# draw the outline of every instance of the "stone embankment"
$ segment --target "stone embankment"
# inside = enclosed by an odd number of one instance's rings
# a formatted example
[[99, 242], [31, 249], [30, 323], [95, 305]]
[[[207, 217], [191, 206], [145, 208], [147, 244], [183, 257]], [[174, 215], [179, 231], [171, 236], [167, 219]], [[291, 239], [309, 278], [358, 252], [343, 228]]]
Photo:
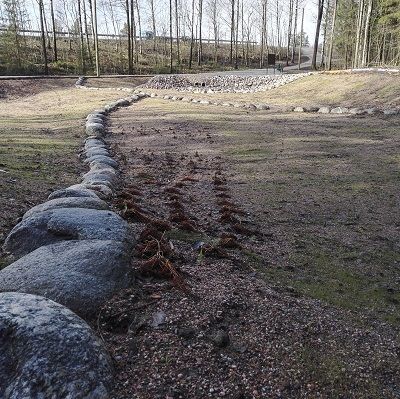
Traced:
[[[135, 103], [147, 95], [139, 92], [94, 111], [86, 117], [86, 137], [81, 155], [88, 169], [77, 184], [51, 193], [46, 202], [31, 208], [9, 234], [4, 245], [4, 250], [14, 262], [0, 271], [0, 372], [0, 398], [108, 398], [112, 387], [112, 366], [111, 361], [102, 343], [84, 320], [92, 320], [104, 302], [117, 291], [131, 284], [130, 265], [132, 252], [135, 241], [129, 226], [121, 217], [109, 209], [107, 201], [113, 197], [119, 178], [118, 164], [106, 143], [108, 115], [119, 108]], [[79, 78], [75, 85], [83, 89], [85, 78]]]
[[150, 79], [146, 84], [141, 86], [144, 89], [172, 89], [182, 91], [197, 93], [251, 93], [270, 90], [281, 86], [310, 75], [310, 73], [300, 73], [298, 74], [268, 75], [254, 76], [222, 75], [200, 78], [196, 75], [191, 76], [179, 75], [157, 75]]
[[338, 106], [334, 107], [328, 106], [307, 106], [303, 107], [297, 106], [286, 106], [282, 107], [276, 106], [271, 106], [265, 103], [236, 102], [230, 101], [215, 101], [209, 98], [205, 98], [201, 99], [188, 96], [184, 96], [164, 94], [160, 94], [153, 92], [147, 92], [146, 94], [152, 98], [159, 97], [165, 100], [188, 102], [203, 105], [225, 107], [242, 108], [252, 110], [280, 112], [312, 113], [327, 114], [337, 114], [360, 115], [375, 115], [379, 114], [386, 115], [396, 115], [400, 114], [400, 108], [389, 108], [367, 107], [363, 108], [357, 107], [350, 107]]

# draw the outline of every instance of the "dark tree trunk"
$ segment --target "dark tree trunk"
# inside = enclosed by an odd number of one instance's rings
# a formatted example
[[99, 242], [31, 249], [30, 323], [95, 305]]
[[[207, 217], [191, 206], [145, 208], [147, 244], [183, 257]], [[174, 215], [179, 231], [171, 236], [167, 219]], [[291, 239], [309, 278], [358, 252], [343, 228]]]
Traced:
[[39, 0], [40, 21], [41, 33], [42, 48], [44, 65], [44, 71], [45, 75], [48, 75], [48, 60], [47, 56], [46, 39], [44, 24], [44, 17], [43, 0]]
[[57, 38], [56, 33], [55, 18], [54, 11], [53, 0], [50, 0], [51, 18], [52, 24], [53, 42], [54, 60], [56, 62], [58, 61], [57, 46]]
[[323, 13], [324, 4], [324, 0], [319, 0], [318, 5], [318, 13], [316, 31], [314, 43], [313, 55], [312, 60], [312, 68], [316, 70], [317, 68], [317, 56], [319, 41], [319, 37], [321, 24]]

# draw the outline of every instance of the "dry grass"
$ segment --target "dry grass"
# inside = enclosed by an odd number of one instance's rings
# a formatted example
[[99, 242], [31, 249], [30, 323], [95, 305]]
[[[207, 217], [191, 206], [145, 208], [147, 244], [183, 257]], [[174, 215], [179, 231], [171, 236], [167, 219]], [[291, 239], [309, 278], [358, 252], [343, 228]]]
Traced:
[[122, 96], [120, 91], [95, 92], [77, 89], [73, 87], [60, 87], [60, 83], [44, 81], [42, 87], [30, 81], [25, 81], [26, 86], [32, 88], [21, 90], [21, 81], [9, 81], [6, 86], [12, 86], [13, 97], [0, 101], [0, 206], [1, 211], [0, 224], [0, 243], [21, 214], [31, 206], [45, 200], [48, 194], [53, 190], [76, 182], [82, 169], [77, 155], [84, 135], [85, 116], [92, 110]]
[[[136, 136], [134, 145], [155, 153], [162, 150], [174, 154], [178, 160], [182, 154], [216, 159], [220, 156], [231, 183], [235, 202], [248, 211], [258, 223], [257, 230], [267, 235], [263, 245], [248, 252], [248, 263], [261, 271], [272, 284], [291, 287], [301, 293], [362, 314], [369, 313], [395, 324], [400, 322], [398, 307], [400, 296], [396, 275], [399, 258], [396, 248], [396, 227], [398, 223], [395, 200], [399, 182], [398, 165], [399, 140], [396, 127], [398, 117], [358, 117], [341, 115], [279, 114], [224, 108], [193, 104], [177, 107], [178, 103], [159, 99], [147, 99], [135, 105], [135, 111], [123, 110], [125, 126], [140, 126], [140, 136]], [[124, 146], [129, 144], [129, 134], [124, 134]]]
[[400, 76], [368, 73], [362, 74], [318, 74], [309, 76], [273, 90], [264, 92], [241, 94], [220, 93], [208, 94], [198, 94], [182, 92], [171, 90], [153, 90], [160, 94], [176, 94], [189, 96], [193, 98], [206, 98], [213, 101], [254, 102], [261, 102], [278, 106], [319, 106], [323, 105], [368, 106], [400, 106]]

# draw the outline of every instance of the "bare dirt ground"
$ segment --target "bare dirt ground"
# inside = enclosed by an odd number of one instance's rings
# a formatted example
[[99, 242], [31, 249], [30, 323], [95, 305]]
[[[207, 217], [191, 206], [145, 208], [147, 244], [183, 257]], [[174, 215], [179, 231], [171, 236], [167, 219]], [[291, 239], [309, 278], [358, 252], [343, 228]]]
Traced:
[[121, 87], [134, 88], [138, 86], [147, 82], [149, 78], [147, 77], [120, 77], [116, 78], [109, 77], [105, 78], [88, 78], [85, 83], [85, 86], [90, 87], [111, 88], [109, 87], [119, 88]]
[[[115, 398], [400, 398], [399, 302], [400, 298], [398, 228], [399, 142], [396, 117], [356, 117], [260, 113], [210, 107], [148, 99], [113, 115], [111, 140], [124, 168], [122, 190], [114, 205], [132, 224], [140, 235], [134, 265], [138, 279], [132, 289], [122, 292], [105, 306], [94, 325], [112, 353], [117, 370]], [[172, 283], [160, 276], [172, 277]]]
[[[120, 91], [100, 92], [94, 96], [92, 92], [73, 88], [75, 80], [42, 80], [0, 81], [0, 85], [7, 88], [6, 98], [0, 101], [1, 110], [0, 119], [0, 246], [10, 230], [27, 209], [45, 200], [51, 191], [75, 183], [83, 169], [78, 154], [84, 135], [85, 116], [92, 110], [121, 96]], [[0, 252], [0, 268], [5, 264]]]
[[56, 90], [62, 88], [71, 88], [75, 84], [76, 80], [75, 78], [66, 78], [48, 79], [42, 78], [44, 79], [20, 79], [4, 80], [0, 80], [0, 100], [6, 99], [10, 100], [23, 97], [31, 96], [45, 91], [49, 91]]

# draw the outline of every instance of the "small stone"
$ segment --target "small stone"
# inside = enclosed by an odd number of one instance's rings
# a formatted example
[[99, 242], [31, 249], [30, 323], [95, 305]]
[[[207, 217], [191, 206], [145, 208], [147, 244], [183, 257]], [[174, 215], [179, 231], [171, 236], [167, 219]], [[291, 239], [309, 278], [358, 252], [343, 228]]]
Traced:
[[214, 344], [216, 347], [223, 348], [228, 346], [230, 342], [230, 338], [228, 332], [222, 329], [221, 329], [211, 336], [211, 340]]
[[156, 329], [160, 328], [161, 325], [165, 324], [166, 318], [166, 314], [162, 310], [157, 312], [152, 315], [152, 319], [150, 323], [150, 325], [151, 327]]
[[342, 114], [349, 113], [349, 109], [345, 107], [334, 107], [336, 108], [332, 108], [330, 112], [334, 114]]
[[177, 333], [178, 336], [185, 339], [191, 339], [195, 337], [196, 335], [196, 331], [194, 328], [190, 327], [180, 327], [182, 328], [178, 328]]

